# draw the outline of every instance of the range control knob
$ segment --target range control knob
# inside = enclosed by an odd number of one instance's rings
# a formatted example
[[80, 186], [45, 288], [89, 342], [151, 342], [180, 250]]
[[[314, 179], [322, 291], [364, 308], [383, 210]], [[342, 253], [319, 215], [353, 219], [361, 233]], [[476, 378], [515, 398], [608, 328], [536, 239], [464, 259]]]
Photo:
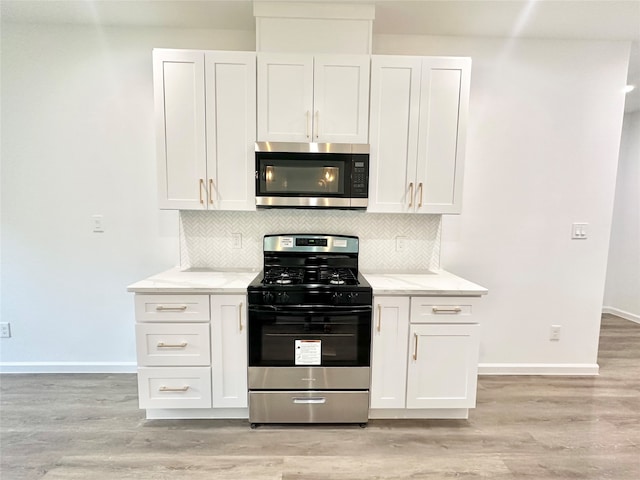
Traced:
[[290, 298], [289, 295], [285, 292], [279, 292], [278, 295], [278, 302], [281, 303], [286, 303], [289, 299]]
[[272, 304], [274, 299], [274, 296], [272, 292], [265, 291], [264, 293], [263, 291], [263, 302], [266, 304]]
[[344, 302], [343, 295], [343, 293], [341, 292], [334, 292], [332, 295], [332, 303], [335, 304], [339, 304]]
[[356, 292], [351, 292], [348, 294], [349, 302], [352, 303], [356, 303], [358, 300], [359, 294]]

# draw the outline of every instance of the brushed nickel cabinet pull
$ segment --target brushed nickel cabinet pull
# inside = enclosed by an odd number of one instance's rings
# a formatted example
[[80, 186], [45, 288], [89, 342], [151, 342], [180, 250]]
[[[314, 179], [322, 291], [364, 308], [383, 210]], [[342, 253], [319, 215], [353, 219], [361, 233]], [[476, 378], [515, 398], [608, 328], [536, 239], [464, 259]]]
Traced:
[[422, 207], [423, 197], [423, 184], [421, 181], [418, 186], [420, 192], [419, 197], [419, 199], [418, 208]]
[[418, 334], [416, 333], [414, 333], [414, 341], [415, 341], [414, 345], [414, 349], [413, 360], [416, 361], [417, 361], [418, 346]]
[[178, 344], [167, 344], [163, 342], [158, 342], [157, 347], [160, 348], [182, 348], [186, 347], [189, 343], [182, 341], [184, 342], [182, 342]]
[[200, 179], [199, 182], [199, 198], [200, 204], [204, 204], [203, 197], [202, 193], [204, 185], [204, 179]]
[[414, 187], [414, 185], [412, 181], [409, 185], [410, 193], [409, 207], [412, 207], [413, 205]]
[[189, 386], [177, 387], [171, 387], [161, 386], [159, 389], [160, 392], [186, 392], [190, 388]]
[[310, 112], [308, 111], [306, 111], [306, 138], [310, 138]]
[[157, 305], [156, 308], [157, 311], [184, 311], [187, 309], [187, 305], [175, 306], [171, 306]]
[[462, 311], [462, 308], [458, 306], [452, 307], [441, 307], [435, 306], [433, 307], [432, 308], [432, 312], [436, 314], [441, 313], [458, 313]]
[[242, 310], [243, 302], [240, 302], [238, 311], [239, 321], [239, 331], [241, 331], [243, 330], [242, 317]]
[[209, 203], [212, 204], [214, 203], [213, 198], [213, 180], [211, 179], [209, 179]]
[[381, 304], [378, 304], [377, 307], [378, 311], [378, 315], [377, 330], [379, 333], [381, 330], [381, 322], [382, 308]]
[[314, 127], [315, 131], [315, 138], [318, 139], [319, 137], [319, 112], [320, 111], [316, 110], [315, 115]]

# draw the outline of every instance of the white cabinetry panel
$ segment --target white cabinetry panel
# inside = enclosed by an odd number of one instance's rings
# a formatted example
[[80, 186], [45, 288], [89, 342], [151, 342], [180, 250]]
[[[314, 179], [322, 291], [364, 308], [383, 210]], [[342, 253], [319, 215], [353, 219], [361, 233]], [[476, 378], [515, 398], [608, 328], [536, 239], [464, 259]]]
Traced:
[[478, 348], [478, 325], [419, 325], [413, 324], [410, 328], [410, 358], [408, 368], [407, 391], [407, 408], [470, 408], [475, 407], [477, 376]]
[[137, 323], [136, 328], [136, 344], [138, 365], [145, 366], [209, 366], [211, 361], [209, 324], [205, 323], [193, 324], [167, 324]]
[[211, 408], [211, 375], [209, 367], [140, 367], [138, 371], [138, 379], [139, 401], [140, 408], [149, 409], [158, 408], [162, 409], [169, 408]]
[[247, 368], [247, 332], [246, 295], [211, 295], [211, 302], [212, 319], [211, 324], [213, 398], [213, 407], [243, 408], [248, 406]]
[[409, 297], [375, 297], [372, 339], [372, 350], [370, 404], [370, 408], [405, 408], [407, 350], [409, 323]]
[[208, 322], [210, 317], [209, 308], [209, 295], [185, 295], [147, 294], [136, 294], [134, 299], [136, 320], [139, 322]]

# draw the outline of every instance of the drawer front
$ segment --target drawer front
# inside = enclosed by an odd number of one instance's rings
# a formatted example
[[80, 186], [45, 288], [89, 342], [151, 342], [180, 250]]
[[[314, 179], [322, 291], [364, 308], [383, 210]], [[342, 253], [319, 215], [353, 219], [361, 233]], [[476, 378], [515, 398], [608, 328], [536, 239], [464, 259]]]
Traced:
[[208, 322], [210, 318], [209, 295], [191, 295], [135, 294], [135, 306], [136, 320], [139, 322]]
[[474, 319], [473, 315], [474, 311], [479, 303], [481, 297], [411, 297], [410, 323], [478, 323], [478, 318]]
[[165, 324], [137, 323], [136, 328], [136, 341], [138, 366], [209, 366], [211, 362], [209, 323], [182, 324]]
[[207, 367], [177, 367], [173, 368], [153, 367], [147, 368], [143, 367], [138, 369], [139, 406], [144, 409], [163, 408], [211, 408], [211, 369]]
[[366, 423], [368, 419], [369, 396], [367, 391], [310, 391], [275, 391], [271, 392], [253, 391], [249, 393], [250, 403], [249, 414], [251, 423]]

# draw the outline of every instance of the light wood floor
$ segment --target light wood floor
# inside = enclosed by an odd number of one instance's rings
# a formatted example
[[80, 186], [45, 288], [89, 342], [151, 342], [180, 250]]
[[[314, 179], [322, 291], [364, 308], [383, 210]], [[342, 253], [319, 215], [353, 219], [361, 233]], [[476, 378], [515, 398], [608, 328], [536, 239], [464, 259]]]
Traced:
[[640, 326], [611, 316], [603, 316], [598, 377], [541, 377], [481, 376], [479, 381], [478, 404], [468, 420], [412, 421], [372, 421], [365, 430], [355, 426], [266, 426], [252, 431], [246, 421], [146, 421], [138, 407], [135, 375], [5, 375], [1, 377], [1, 480], [44, 479], [196, 479], [288, 480], [383, 479], [593, 479], [636, 480], [640, 478]]

